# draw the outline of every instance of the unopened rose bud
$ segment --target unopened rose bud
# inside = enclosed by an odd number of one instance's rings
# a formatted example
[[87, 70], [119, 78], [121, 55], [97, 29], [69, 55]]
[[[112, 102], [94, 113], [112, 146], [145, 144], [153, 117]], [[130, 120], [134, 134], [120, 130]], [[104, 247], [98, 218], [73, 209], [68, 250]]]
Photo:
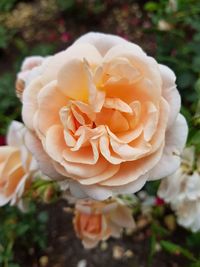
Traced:
[[17, 77], [15, 85], [16, 89], [16, 93], [17, 97], [21, 100], [22, 99], [22, 95], [25, 88], [26, 82], [29, 76], [31, 71], [33, 68], [41, 65], [43, 61], [43, 57], [39, 56], [30, 56], [32, 57], [28, 57], [23, 61], [20, 72], [17, 75]]
[[49, 185], [44, 192], [43, 197], [43, 201], [46, 203], [50, 203], [55, 197], [55, 192], [56, 194], [55, 189], [53, 186], [54, 185]]
[[24, 91], [25, 83], [23, 80], [18, 78], [16, 81], [15, 85], [16, 89], [16, 94], [17, 96], [21, 101], [23, 92]]

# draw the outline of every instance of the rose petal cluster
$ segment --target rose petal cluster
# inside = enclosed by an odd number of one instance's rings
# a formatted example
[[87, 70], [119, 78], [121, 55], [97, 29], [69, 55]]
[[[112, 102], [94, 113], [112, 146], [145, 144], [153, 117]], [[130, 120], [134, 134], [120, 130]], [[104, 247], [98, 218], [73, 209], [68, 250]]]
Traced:
[[194, 147], [186, 147], [182, 155], [182, 163], [180, 168], [173, 174], [164, 179], [163, 180], [158, 191], [158, 195], [168, 203], [170, 203], [172, 209], [176, 212], [178, 223], [184, 227], [190, 229], [195, 232], [200, 230], [200, 160], [195, 160], [195, 152]]
[[81, 37], [71, 46], [65, 50], [50, 57], [43, 59], [41, 65], [35, 67], [27, 73], [25, 86], [22, 97], [23, 108], [22, 113], [24, 123], [30, 132], [27, 144], [37, 160], [43, 173], [54, 179], [66, 180], [72, 193], [78, 197], [88, 196], [95, 199], [102, 200], [119, 193], [133, 193], [139, 190], [147, 181], [162, 178], [174, 172], [180, 166], [180, 154], [185, 144], [187, 136], [187, 124], [184, 118], [180, 113], [180, 96], [176, 88], [175, 75], [168, 67], [158, 64], [156, 60], [146, 54], [139, 46], [113, 35], [97, 33], [90, 33]]
[[131, 209], [126, 206], [118, 200], [112, 199], [113, 200], [98, 202], [100, 201], [88, 200], [78, 200], [75, 206], [75, 214], [73, 222], [75, 230], [77, 235], [82, 241], [83, 246], [88, 249], [94, 248], [101, 241], [106, 240], [111, 236], [116, 238], [120, 237], [123, 228], [134, 229], [135, 225], [132, 215]]
[[30, 185], [31, 181], [38, 170], [38, 166], [36, 162], [28, 150], [25, 144], [24, 138], [26, 131], [22, 123], [17, 122], [13, 121], [10, 126], [8, 131], [7, 140], [7, 145], [3, 146], [0, 146], [0, 207], [10, 202], [11, 205], [17, 204], [21, 198], [24, 192]]

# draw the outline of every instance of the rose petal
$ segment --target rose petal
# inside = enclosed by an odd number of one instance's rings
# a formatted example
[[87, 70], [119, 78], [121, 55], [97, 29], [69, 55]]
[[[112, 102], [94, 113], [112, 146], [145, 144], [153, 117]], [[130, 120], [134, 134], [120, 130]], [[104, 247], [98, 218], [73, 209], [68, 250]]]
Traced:
[[65, 105], [67, 104], [67, 97], [57, 88], [56, 83], [57, 82], [53, 81], [46, 86], [40, 91], [37, 97], [38, 107], [37, 115], [38, 117], [36, 122], [35, 129], [38, 130], [38, 134], [41, 135], [45, 135], [47, 131], [52, 125], [57, 124], [61, 124], [59, 113], [60, 109]]
[[176, 87], [176, 82], [175, 84], [176, 78], [176, 77], [174, 73], [171, 69], [164, 65], [161, 65], [160, 63], [159, 67], [163, 83], [162, 88], [162, 94], [165, 99], [166, 99], [170, 106], [170, 111], [168, 125], [168, 130], [170, 126], [171, 127], [174, 122], [175, 121], [179, 111], [180, 111], [181, 102], [180, 95]]
[[[128, 43], [126, 40], [120, 37], [113, 35], [109, 34], [105, 34], [93, 32], [91, 32], [82, 36], [76, 40], [75, 44], [85, 43], [89, 43], [95, 46], [101, 54], [103, 57], [109, 49], [116, 45], [121, 44]], [[140, 49], [139, 46], [138, 48]]]
[[[86, 102], [88, 101], [89, 93], [88, 77], [84, 62], [80, 60], [76, 59], [72, 59], [74, 60], [69, 61], [62, 67], [58, 73], [58, 86], [63, 93], [68, 97], [72, 99], [81, 101]], [[79, 76], [77, 79], [77, 72]]]
[[25, 142], [28, 148], [31, 152], [35, 158], [37, 160], [38, 160], [39, 169], [40, 169], [42, 173], [52, 178], [59, 180], [63, 179], [63, 176], [56, 171], [52, 163], [50, 158], [46, 153], [43, 148], [41, 143], [40, 140], [35, 137], [35, 135], [29, 131], [27, 131], [25, 137]]
[[7, 135], [7, 144], [10, 146], [19, 147], [22, 143], [23, 135], [24, 133], [23, 129], [24, 131], [24, 125], [21, 123], [16, 121], [12, 121], [12, 122], [9, 127]]
[[180, 164], [180, 154], [182, 151], [185, 145], [187, 137], [188, 132], [188, 128], [187, 123], [184, 117], [180, 114], [179, 114], [174, 124], [166, 133], [166, 142], [162, 157], [160, 161], [158, 163], [151, 171], [149, 180], [155, 180], [169, 175], [176, 171]]
[[[42, 76], [42, 81], [43, 85], [45, 85], [51, 81], [57, 79], [58, 75], [58, 74], [61, 69], [68, 61], [75, 60], [83, 61], [85, 58], [92, 65], [96, 65], [100, 63], [102, 59], [101, 55], [100, 54], [96, 48], [92, 45], [87, 43], [83, 44], [79, 44], [73, 45], [66, 49], [66, 50], [56, 54], [45, 64]], [[78, 80], [80, 77], [79, 75]]]

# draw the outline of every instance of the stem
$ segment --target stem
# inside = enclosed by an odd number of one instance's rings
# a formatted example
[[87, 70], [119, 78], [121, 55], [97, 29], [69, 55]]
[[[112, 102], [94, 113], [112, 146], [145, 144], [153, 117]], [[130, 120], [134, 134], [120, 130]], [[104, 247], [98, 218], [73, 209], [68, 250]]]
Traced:
[[[10, 253], [12, 250], [14, 244], [14, 240], [10, 240], [10, 241], [7, 247], [6, 252], [7, 255], [10, 255]], [[4, 260], [4, 267], [9, 267], [9, 259], [7, 256]]]

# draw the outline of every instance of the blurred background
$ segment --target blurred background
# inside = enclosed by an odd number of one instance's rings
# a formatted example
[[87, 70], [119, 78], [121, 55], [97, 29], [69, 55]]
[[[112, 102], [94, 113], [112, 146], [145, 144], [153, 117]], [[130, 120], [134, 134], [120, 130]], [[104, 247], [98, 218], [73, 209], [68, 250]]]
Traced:
[[[26, 56], [35, 55], [49, 55], [64, 49], [73, 43], [76, 38], [89, 31], [96, 31], [115, 34], [138, 44], [150, 55], [154, 56], [159, 63], [165, 64], [172, 68], [176, 74], [178, 88], [182, 96], [182, 112], [187, 118], [190, 128], [188, 144], [193, 145], [200, 151], [200, 29], [200, 0], [170, 0], [150, 1], [140, 0], [136, 1], [110, 0], [105, 1], [91, 0], [0, 0], [0, 144], [4, 144], [7, 125], [14, 119], [20, 120], [21, 106], [15, 95], [15, 77], [20, 68], [21, 63]], [[14, 208], [7, 207], [0, 210], [0, 267], [26, 267], [37, 266], [60, 267], [73, 266], [82, 267], [105, 266], [108, 262], [110, 266], [143, 266], [168, 267], [187, 266], [191, 255], [184, 255], [180, 252], [176, 255], [168, 256], [167, 252], [158, 252], [154, 258], [155, 243], [150, 232], [142, 232], [135, 239], [128, 237], [123, 240], [111, 242], [109, 247], [103, 246], [96, 249], [94, 253], [83, 251], [80, 241], [76, 240], [72, 228], [70, 212], [63, 212], [63, 202], [47, 206], [39, 205], [39, 212], [33, 203], [28, 214], [23, 215]], [[170, 238], [175, 240], [180, 244], [187, 241], [188, 248], [194, 250], [200, 246], [200, 235], [191, 236], [182, 229], [177, 228]], [[113, 249], [118, 245], [118, 255], [120, 255], [120, 247], [125, 245], [125, 250], [129, 252], [125, 258], [113, 259]], [[150, 193], [155, 194], [154, 184], [149, 189]], [[185, 240], [190, 236], [189, 241]]]

